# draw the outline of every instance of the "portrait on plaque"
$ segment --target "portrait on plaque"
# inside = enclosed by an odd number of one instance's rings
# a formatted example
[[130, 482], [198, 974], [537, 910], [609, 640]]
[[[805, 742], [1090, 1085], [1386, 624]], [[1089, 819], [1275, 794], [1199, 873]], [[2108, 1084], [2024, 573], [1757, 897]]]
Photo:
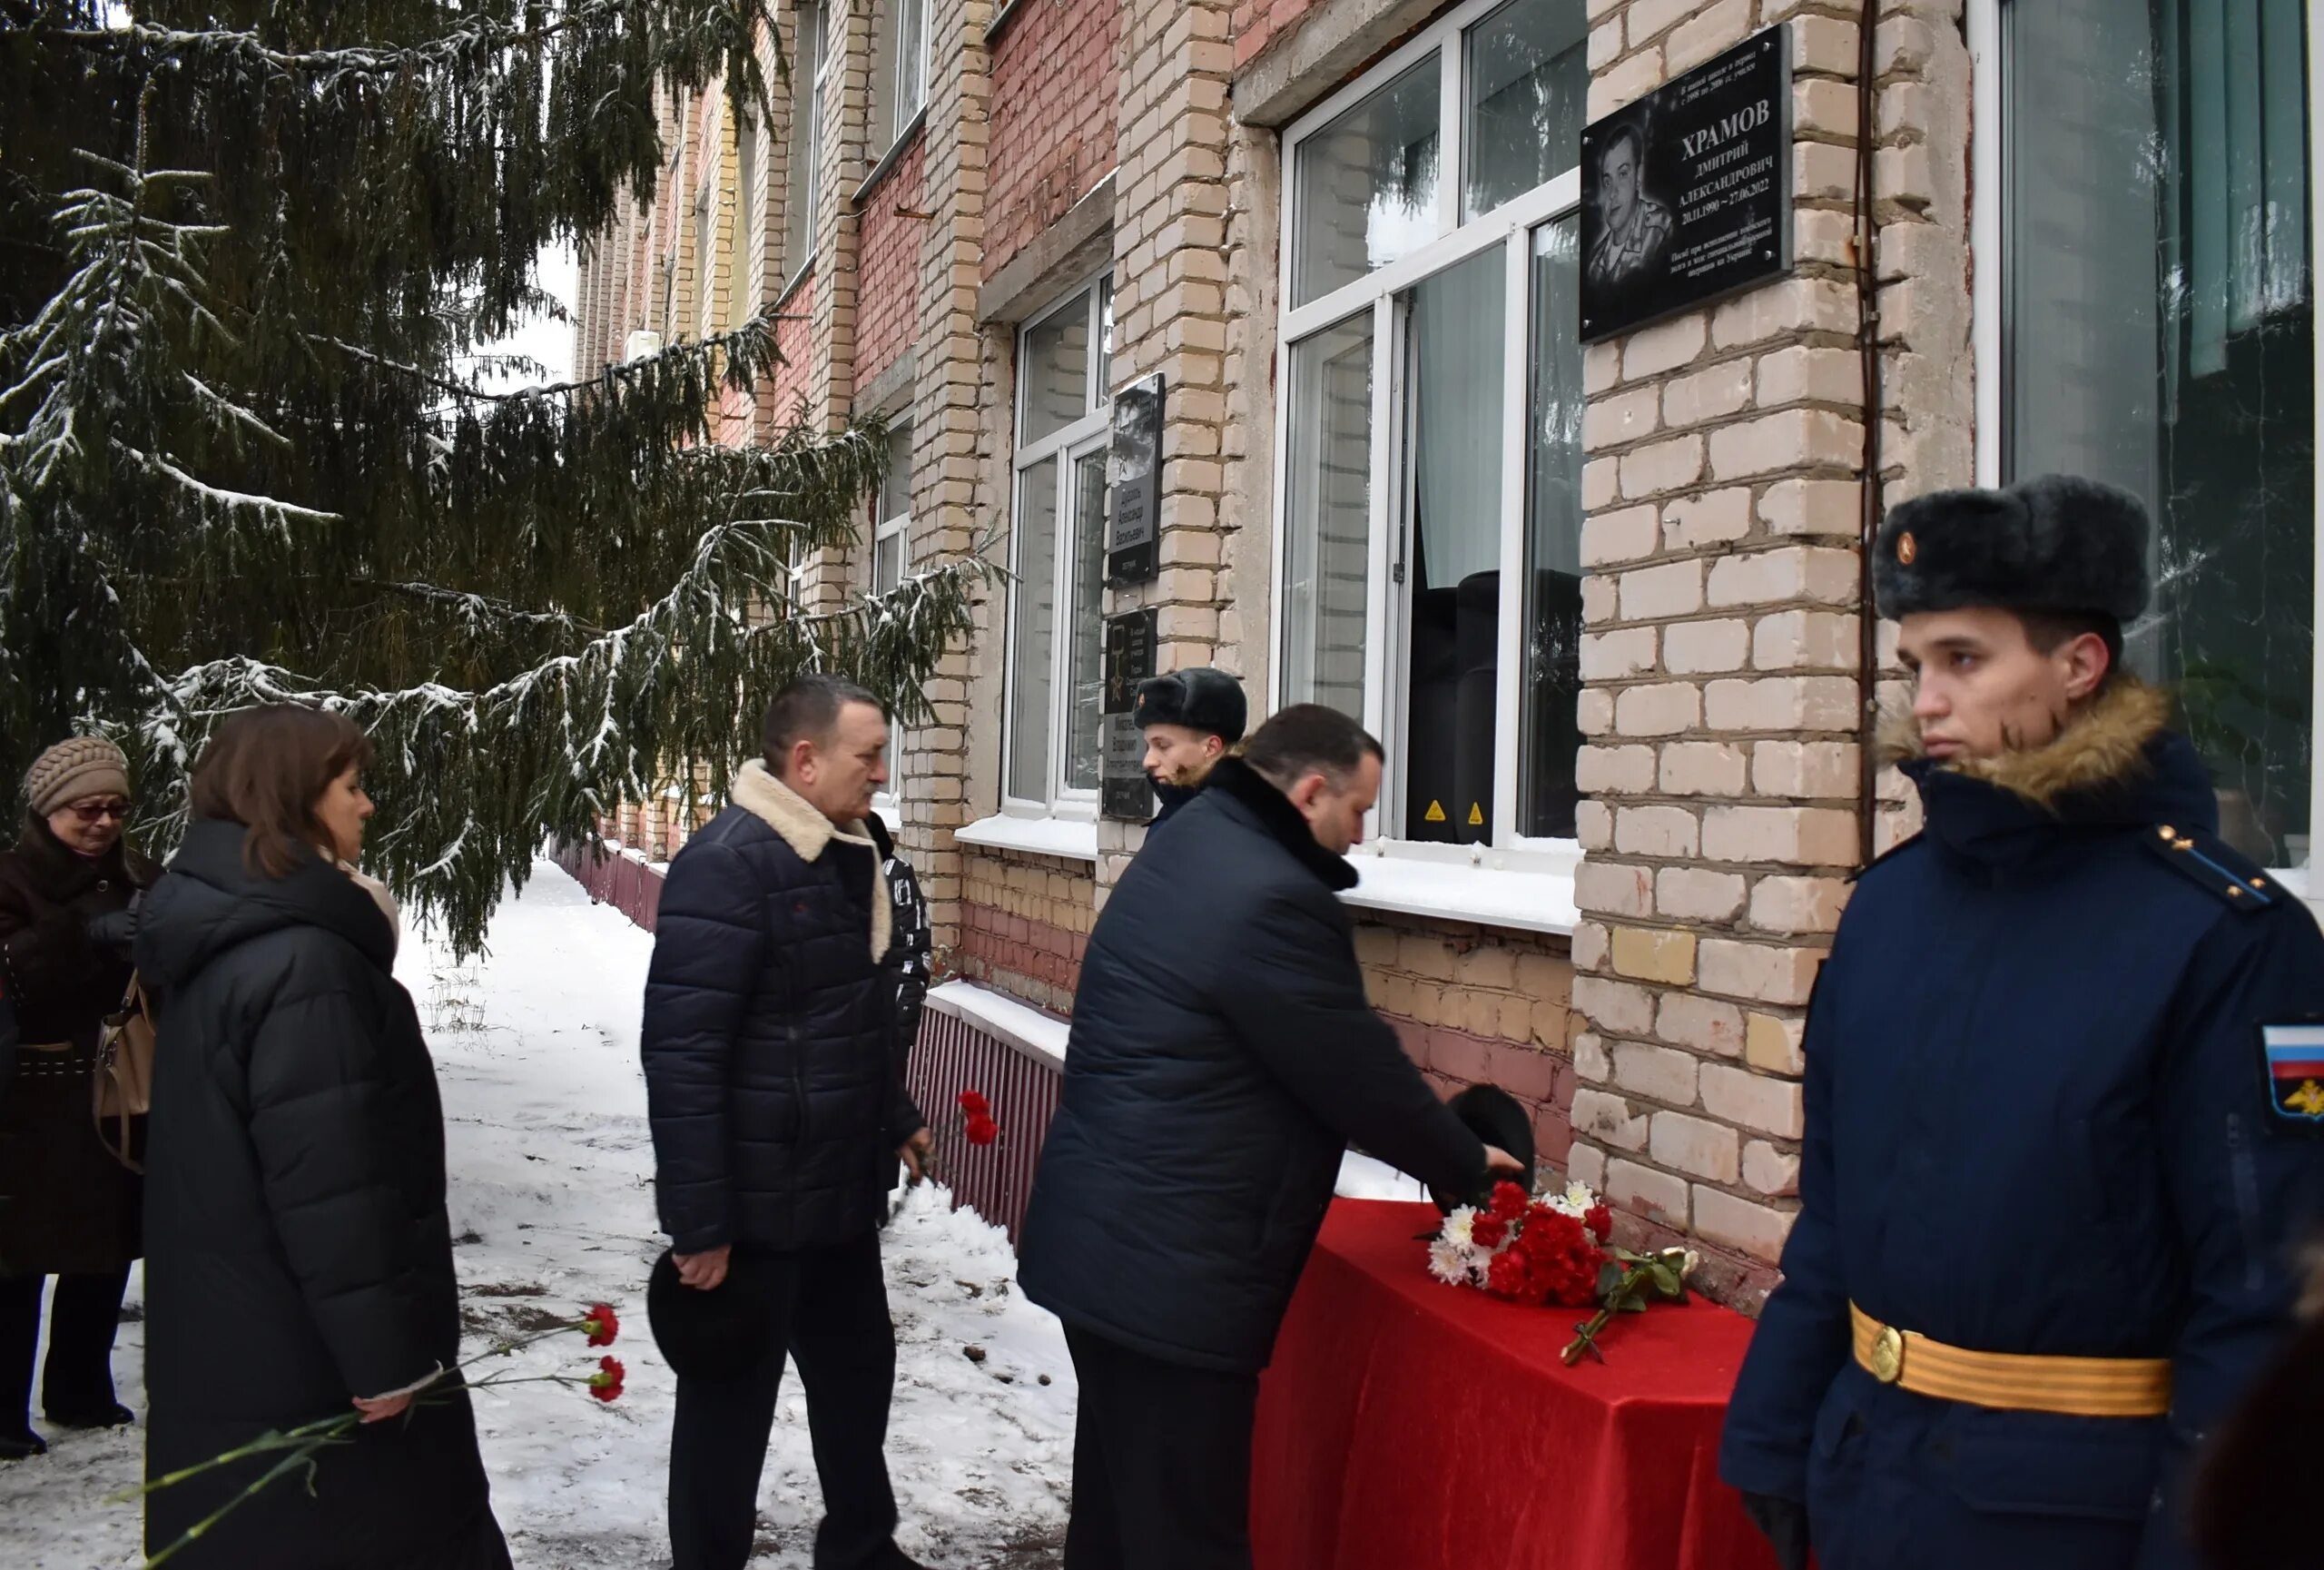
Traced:
[[1777, 25], [1590, 125], [1582, 135], [1581, 337], [1594, 341], [1783, 275], [1791, 268], [1791, 117], [1788, 29]]

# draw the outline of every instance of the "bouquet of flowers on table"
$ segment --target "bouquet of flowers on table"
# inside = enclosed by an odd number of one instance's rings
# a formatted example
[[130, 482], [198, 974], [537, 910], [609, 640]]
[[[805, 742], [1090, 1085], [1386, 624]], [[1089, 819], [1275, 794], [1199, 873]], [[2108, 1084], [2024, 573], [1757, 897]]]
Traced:
[[[233, 1509], [288, 1476], [303, 1473], [310, 1479], [324, 1450], [344, 1443], [366, 1417], [361, 1410], [351, 1410], [284, 1431], [271, 1431], [220, 1456], [155, 1479], [108, 1501], [124, 1504], [217, 1468], [258, 1456], [279, 1456], [271, 1467], [217, 1510], [145, 1561], [145, 1570], [153, 1570], [212, 1527]], [[463, 1389], [471, 1391], [527, 1382], [553, 1382], [582, 1387], [597, 1401], [610, 1403], [625, 1393], [625, 1368], [612, 1355], [601, 1356], [595, 1370], [586, 1374], [499, 1371], [478, 1379], [452, 1380], [488, 1358], [504, 1358], [547, 1337], [578, 1331], [592, 1349], [612, 1345], [620, 1330], [617, 1314], [608, 1304], [587, 1307], [577, 1318], [556, 1322], [531, 1335], [503, 1341], [432, 1378], [411, 1396], [413, 1407], [443, 1402]]]
[[1692, 1252], [1679, 1248], [1641, 1254], [1611, 1245], [1612, 1212], [1587, 1185], [1574, 1181], [1561, 1190], [1531, 1197], [1514, 1182], [1497, 1183], [1487, 1205], [1455, 1208], [1429, 1241], [1429, 1270], [1437, 1279], [1527, 1305], [1599, 1308], [1594, 1317], [1575, 1326], [1576, 1338], [1562, 1352], [1569, 1367], [1586, 1356], [1604, 1360], [1596, 1340], [1618, 1312], [1642, 1312], [1651, 1300], [1687, 1301], [1686, 1277], [1696, 1262]]

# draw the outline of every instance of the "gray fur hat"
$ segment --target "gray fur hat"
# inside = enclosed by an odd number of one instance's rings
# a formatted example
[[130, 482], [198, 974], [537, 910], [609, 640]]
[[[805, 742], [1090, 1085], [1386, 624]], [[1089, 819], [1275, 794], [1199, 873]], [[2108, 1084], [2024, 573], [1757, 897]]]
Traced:
[[2053, 475], [2032, 479], [2002, 489], [1962, 489], [1934, 492], [1891, 509], [1876, 534], [1874, 576], [1878, 614], [1893, 620], [1915, 613], [1982, 606], [2017, 610], [2105, 615], [2126, 625], [2144, 612], [2152, 590], [2146, 556], [2151, 526], [2143, 503], [2126, 490], [2086, 479]]

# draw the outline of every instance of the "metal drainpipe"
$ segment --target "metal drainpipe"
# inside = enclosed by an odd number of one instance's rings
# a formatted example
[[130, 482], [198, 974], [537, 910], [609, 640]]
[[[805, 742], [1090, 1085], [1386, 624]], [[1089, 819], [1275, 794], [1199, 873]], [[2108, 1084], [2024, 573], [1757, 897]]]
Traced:
[[1864, 0], [1859, 27], [1858, 94], [1859, 125], [1856, 173], [1856, 227], [1850, 242], [1856, 272], [1864, 411], [1859, 556], [1859, 786], [1857, 817], [1859, 866], [1868, 865], [1876, 854], [1878, 704], [1877, 626], [1873, 580], [1874, 547], [1883, 510], [1880, 506], [1884, 396], [1880, 354], [1874, 177], [1876, 124], [1876, 42], [1878, 0]]

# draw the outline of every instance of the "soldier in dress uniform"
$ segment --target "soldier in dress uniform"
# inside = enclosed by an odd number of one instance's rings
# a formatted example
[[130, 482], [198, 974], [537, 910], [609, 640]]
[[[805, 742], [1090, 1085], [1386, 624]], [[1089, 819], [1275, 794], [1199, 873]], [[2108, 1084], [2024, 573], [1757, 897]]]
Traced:
[[2300, 898], [2219, 840], [2213, 782], [2189, 741], [2168, 727], [2169, 702], [2122, 667], [2122, 630], [2148, 604], [2147, 516], [2135, 498], [2085, 480], [2047, 477], [2005, 489], [1940, 492], [1894, 509], [1876, 538], [1876, 592], [1915, 686], [1901, 768], [1921, 793], [1925, 830], [1862, 873], [1817, 984], [1806, 1031], [1806, 1128], [1798, 1216], [1730, 1407], [1720, 1465], [1790, 1566], [1815, 1552], [1825, 1570], [2152, 1570], [2194, 1565], [2184, 1520], [2191, 1459], [2291, 1331], [2300, 1249], [2324, 1207], [2324, 940]]

